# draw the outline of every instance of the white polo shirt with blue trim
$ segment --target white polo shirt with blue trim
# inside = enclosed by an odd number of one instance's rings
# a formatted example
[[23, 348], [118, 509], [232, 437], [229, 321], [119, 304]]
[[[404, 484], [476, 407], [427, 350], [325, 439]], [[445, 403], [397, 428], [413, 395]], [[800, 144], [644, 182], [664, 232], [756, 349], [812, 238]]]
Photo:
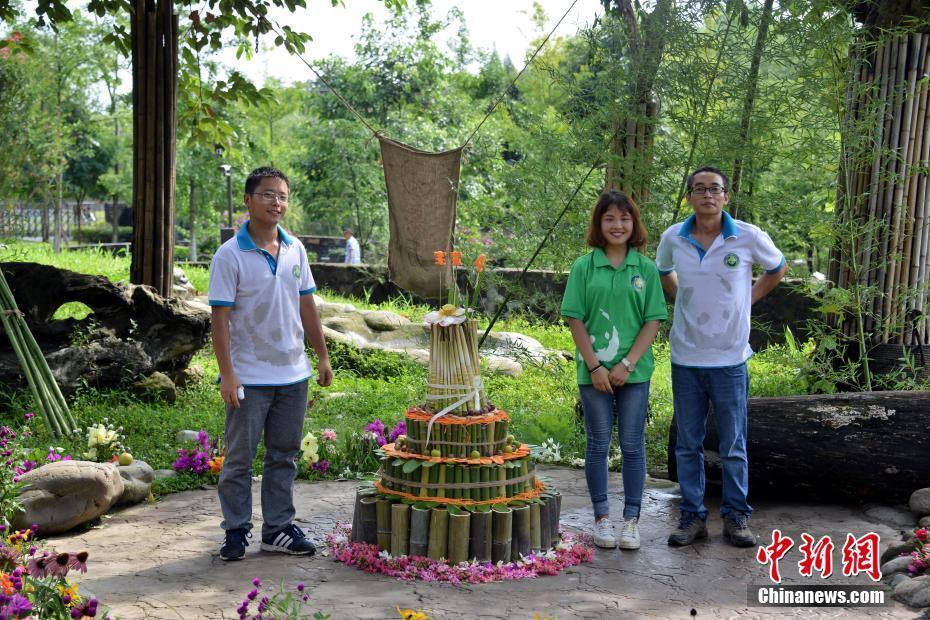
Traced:
[[729, 367], [741, 364], [750, 358], [753, 352], [749, 344], [753, 263], [761, 265], [768, 273], [778, 272], [786, 261], [768, 234], [758, 227], [732, 218], [728, 213], [722, 212], [722, 230], [706, 252], [690, 234], [696, 218], [693, 214], [683, 222], [672, 225], [662, 235], [656, 254], [656, 264], [661, 275], [677, 272], [678, 290], [675, 302], [673, 322], [669, 337], [672, 364], [691, 367]]
[[312, 377], [312, 369], [305, 352], [304, 333], [299, 310], [301, 296], [312, 294], [316, 289], [304, 246], [278, 225], [279, 252], [277, 258], [255, 245], [248, 232], [249, 222], [245, 222], [238, 233], [219, 248], [211, 262], [208, 297], [210, 306], [230, 306], [230, 347], [233, 367], [242, 385], [251, 387], [291, 385]]

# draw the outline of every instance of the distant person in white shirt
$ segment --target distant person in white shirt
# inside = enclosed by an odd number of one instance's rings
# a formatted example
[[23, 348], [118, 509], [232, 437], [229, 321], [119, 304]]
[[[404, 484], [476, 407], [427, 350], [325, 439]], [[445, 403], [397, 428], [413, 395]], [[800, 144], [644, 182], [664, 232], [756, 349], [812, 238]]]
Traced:
[[345, 264], [361, 264], [360, 246], [358, 240], [353, 236], [353, 231], [345, 228], [344, 233], [345, 240], [346, 238]]

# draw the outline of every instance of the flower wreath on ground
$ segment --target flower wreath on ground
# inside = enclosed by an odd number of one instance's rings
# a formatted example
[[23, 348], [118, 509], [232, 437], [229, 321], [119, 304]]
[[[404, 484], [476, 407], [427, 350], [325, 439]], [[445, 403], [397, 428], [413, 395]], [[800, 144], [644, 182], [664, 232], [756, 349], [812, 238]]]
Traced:
[[478, 584], [534, 578], [545, 575], [556, 575], [568, 567], [591, 561], [594, 555], [593, 540], [590, 534], [572, 534], [562, 531], [562, 541], [554, 548], [542, 553], [533, 553], [515, 562], [463, 562], [456, 565], [419, 556], [394, 556], [375, 545], [363, 542], [350, 541], [351, 525], [340, 522], [333, 532], [326, 536], [326, 555], [330, 555], [334, 560], [370, 573], [377, 573], [405, 580]]

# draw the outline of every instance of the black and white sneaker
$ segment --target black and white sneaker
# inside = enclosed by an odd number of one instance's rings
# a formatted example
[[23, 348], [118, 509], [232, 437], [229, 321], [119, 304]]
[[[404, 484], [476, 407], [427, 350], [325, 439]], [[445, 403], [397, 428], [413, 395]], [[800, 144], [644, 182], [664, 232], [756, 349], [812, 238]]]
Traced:
[[267, 536], [263, 536], [260, 548], [265, 551], [278, 552], [294, 555], [312, 555], [316, 552], [316, 547], [306, 536], [300, 528], [293, 524], [278, 532]]
[[246, 529], [232, 529], [226, 531], [224, 543], [220, 550], [220, 556], [223, 561], [230, 561], [241, 560], [245, 554], [245, 547], [249, 544], [247, 538], [251, 537], [250, 531]]

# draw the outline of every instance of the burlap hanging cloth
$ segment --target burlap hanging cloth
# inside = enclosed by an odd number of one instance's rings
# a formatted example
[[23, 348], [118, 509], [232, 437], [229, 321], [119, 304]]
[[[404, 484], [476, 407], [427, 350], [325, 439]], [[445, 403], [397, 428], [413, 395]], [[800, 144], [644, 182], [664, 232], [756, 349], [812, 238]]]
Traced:
[[389, 208], [390, 237], [388, 257], [389, 279], [400, 287], [427, 299], [440, 299], [451, 282], [449, 266], [441, 267], [434, 264], [434, 252], [438, 250], [448, 251], [454, 228], [456, 203], [462, 148], [438, 153], [422, 151], [379, 135]]

